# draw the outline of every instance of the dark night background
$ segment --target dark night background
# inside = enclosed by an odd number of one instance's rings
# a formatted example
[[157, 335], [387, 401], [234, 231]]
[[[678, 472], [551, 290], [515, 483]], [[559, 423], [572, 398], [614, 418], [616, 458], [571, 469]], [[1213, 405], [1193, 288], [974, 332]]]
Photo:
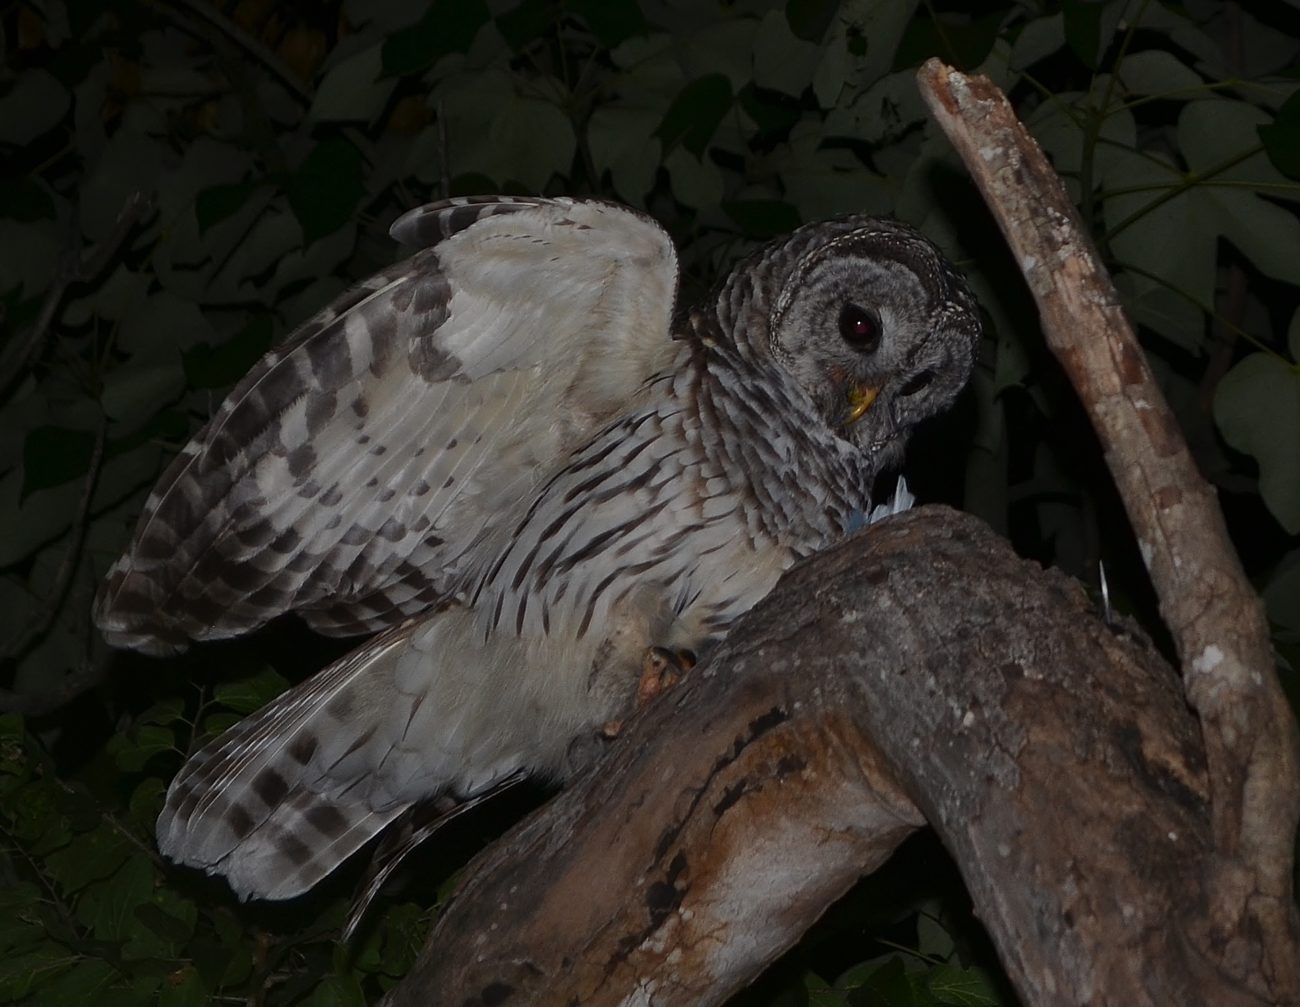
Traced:
[[[153, 821], [183, 754], [345, 649], [290, 622], [166, 662], [109, 652], [90, 625], [90, 601], [162, 467], [261, 353], [346, 286], [397, 257], [386, 228], [402, 210], [445, 195], [496, 193], [596, 194], [649, 210], [679, 241], [688, 300], [761, 239], [849, 210], [893, 214], [925, 229], [969, 274], [987, 316], [979, 373], [956, 409], [915, 438], [904, 470], [923, 501], [948, 501], [984, 518], [1027, 556], [1062, 568], [1095, 590], [1104, 561], [1112, 603], [1164, 640], [1140, 557], [1085, 416], [1045, 347], [1015, 262], [915, 90], [914, 69], [930, 55], [997, 80], [1055, 162], [1109, 266], [1203, 473], [1217, 488], [1236, 547], [1270, 611], [1281, 680], [1295, 698], [1300, 616], [1300, 3], [1133, 0], [1043, 2], [495, 0], [277, 2], [267, 0], [33, 0], [0, 5], [0, 153], [0, 950], [0, 1003], [367, 1004], [403, 975], [464, 860], [546, 794], [538, 789], [475, 813], [423, 850], [381, 900], [352, 948], [336, 939], [359, 867], [289, 904], [240, 906], [222, 883], [165, 865], [153, 849]], [[736, 1005], [1015, 1004], [943, 849], [922, 837], [848, 895]]]

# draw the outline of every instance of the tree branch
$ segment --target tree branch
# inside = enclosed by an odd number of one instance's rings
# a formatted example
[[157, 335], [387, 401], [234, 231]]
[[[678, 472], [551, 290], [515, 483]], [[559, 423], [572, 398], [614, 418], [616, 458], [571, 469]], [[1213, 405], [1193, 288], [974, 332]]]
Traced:
[[930, 59], [918, 75], [923, 97], [969, 169], [1017, 258], [1039, 308], [1047, 341], [1076, 388], [1101, 442], [1160, 601], [1161, 612], [1178, 646], [1187, 697], [1200, 717], [1210, 772], [1214, 840], [1221, 859], [1214, 872], [1212, 926], [1240, 934], [1242, 924], [1252, 919], [1277, 962], [1289, 962], [1291, 1000], [1300, 1000], [1300, 982], [1295, 979], [1298, 926], [1292, 890], [1292, 854], [1300, 808], [1296, 726], [1278, 683], [1263, 606], [1247, 580], [1229, 538], [1212, 488], [1203, 480], [1120, 305], [1118, 294], [1095, 252], [1059, 179], [998, 88], [985, 77], [968, 77]]
[[973, 901], [1026, 1005], [1275, 1003], [1270, 978], [1225, 956], [1196, 926], [1212, 852], [1206, 781], [1196, 725], [1180, 699], [1176, 678], [1144, 641], [1104, 625], [1076, 583], [1023, 561], [979, 521], [941, 508], [925, 508], [877, 526], [790, 572], [770, 596], [738, 624], [715, 657], [631, 725], [606, 759], [470, 866], [469, 879], [443, 912], [420, 960], [388, 1002], [395, 1007], [438, 1001], [468, 1004], [714, 1005], [751, 981], [845, 890], [925, 820], [933, 825], [962, 867]]

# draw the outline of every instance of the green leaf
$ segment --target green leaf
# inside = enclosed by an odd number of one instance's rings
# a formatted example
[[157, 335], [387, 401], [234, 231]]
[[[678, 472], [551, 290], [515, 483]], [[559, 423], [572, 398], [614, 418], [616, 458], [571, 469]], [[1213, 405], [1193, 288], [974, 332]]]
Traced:
[[148, 724], [169, 725], [182, 718], [184, 711], [184, 701], [178, 697], [168, 697], [159, 701], [148, 708], [136, 718], [136, 724]]
[[434, 0], [423, 17], [413, 25], [391, 34], [384, 42], [382, 52], [382, 68], [385, 76], [404, 76], [416, 73], [432, 65], [445, 54], [466, 51], [479, 31], [490, 19], [490, 12], [483, 0]]
[[59, 884], [65, 894], [74, 894], [94, 882], [101, 881], [113, 875], [130, 857], [134, 849], [128, 841], [109, 825], [102, 824], [89, 832], [81, 835], [62, 849], [49, 854], [45, 860], [46, 869]]
[[655, 134], [661, 141], [665, 154], [679, 143], [698, 158], [702, 156], [723, 117], [732, 106], [733, 97], [730, 81], [724, 74], [709, 74], [687, 84], [676, 96], [667, 110]]
[[134, 910], [147, 901], [153, 889], [152, 866], [140, 855], [127, 859], [121, 867], [106, 879], [92, 883], [83, 891], [76, 904], [76, 916], [83, 924], [91, 929], [96, 940], [126, 942], [138, 930]]
[[195, 216], [201, 236], [212, 226], [230, 217], [243, 207], [253, 193], [266, 183], [262, 180], [247, 180], [233, 183], [215, 185], [201, 189], [195, 196]]
[[1197, 73], [1172, 54], [1164, 50], [1152, 49], [1135, 53], [1126, 57], [1120, 67], [1118, 77], [1132, 93], [1146, 95], [1166, 95], [1177, 92], [1192, 92], [1204, 86], [1204, 81]]
[[134, 908], [135, 925], [132, 929], [130, 937], [121, 951], [127, 960], [175, 956], [193, 935], [199, 914], [197, 906], [168, 887], [155, 887], [147, 900]]
[[252, 713], [288, 689], [288, 681], [271, 669], [264, 669], [256, 673], [233, 682], [224, 683], [214, 688], [214, 698], [216, 702], [240, 714]]
[[797, 98], [808, 88], [821, 57], [819, 47], [796, 37], [782, 12], [772, 10], [763, 18], [755, 35], [753, 45], [753, 85], [761, 88], [775, 90]]
[[1269, 618], [1274, 622], [1290, 630], [1300, 632], [1300, 550], [1292, 550], [1278, 565], [1262, 593]]
[[[1214, 99], [1190, 102], [1180, 114], [1177, 133], [1179, 146], [1193, 171], [1208, 178], [1192, 190], [1194, 198], [1205, 206], [1203, 224], [1212, 235], [1215, 229], [1234, 244], [1262, 271], [1285, 282], [1300, 285], [1300, 257], [1293, 251], [1300, 247], [1300, 224], [1294, 211], [1252, 191], [1262, 183], [1280, 181], [1265, 155], [1258, 150], [1256, 126], [1265, 115], [1260, 109], [1242, 102]], [[1226, 158], [1244, 156], [1237, 164], [1223, 169]], [[1190, 208], [1185, 205], [1179, 208], [1185, 214]]]
[[1288, 98], [1278, 110], [1271, 123], [1257, 126], [1258, 135], [1273, 166], [1281, 173], [1290, 179], [1300, 179], [1300, 90]]
[[534, 41], [545, 35], [554, 25], [554, 9], [550, 0], [523, 0], [511, 9], [498, 14], [495, 19], [495, 26], [512, 50], [518, 52]]
[[162, 780], [151, 777], [143, 780], [132, 793], [128, 809], [130, 822], [146, 832], [151, 832], [158, 816], [163, 807], [165, 798], [165, 787]]
[[1037, 18], [1028, 22], [1015, 38], [1009, 60], [1011, 66], [1020, 69], [1028, 68], [1041, 59], [1056, 53], [1064, 44], [1064, 20], [1062, 14], [1058, 12], [1049, 16]]
[[0, 186], [0, 216], [20, 221], [30, 221], [51, 218], [55, 215], [55, 204], [48, 191], [28, 176], [6, 181], [5, 185]]
[[[49, 934], [40, 917], [41, 904], [48, 901], [46, 893], [34, 883], [15, 879], [8, 874], [5, 886], [0, 887], [0, 960], [22, 951], [31, 950], [36, 945], [49, 939]], [[4, 994], [0, 992], [0, 1001]]]
[[303, 230], [304, 244], [308, 245], [338, 229], [351, 220], [365, 190], [363, 158], [359, 150], [348, 141], [335, 137], [323, 141], [316, 146], [289, 179], [285, 188], [291, 207]]
[[382, 113], [397, 82], [396, 78], [383, 75], [383, 46], [378, 43], [350, 56], [331, 68], [317, 87], [308, 116], [310, 122], [349, 121], [372, 123]]
[[954, 941], [951, 935], [934, 914], [939, 908], [934, 904], [927, 904], [917, 916], [917, 949], [928, 958], [946, 961], [953, 956], [955, 949]]
[[0, 100], [0, 142], [18, 146], [25, 146], [58, 124], [71, 105], [71, 96], [64, 84], [43, 68], [30, 68], [21, 72], [9, 90]]
[[841, 7], [839, 0], [787, 0], [785, 7], [785, 16], [790, 28], [798, 38], [814, 43], [820, 43], [825, 37]]
[[832, 986], [814, 972], [807, 972], [803, 978], [804, 992], [807, 998], [807, 1007], [849, 1007], [850, 1002], [846, 991]]
[[901, 956], [895, 954], [870, 974], [851, 994], [849, 1001], [857, 1007], [924, 1007], [917, 996], [915, 988], [907, 972]]
[[3, 813], [9, 820], [14, 836], [29, 847], [29, 851], [43, 855], [62, 847], [72, 838], [73, 832], [67, 815], [57, 798], [57, 793], [47, 780], [35, 779], [16, 788], [9, 793]]
[[939, 965], [928, 971], [926, 985], [930, 993], [939, 1003], [959, 1007], [1000, 1007], [1002, 1002], [987, 975], [980, 969], [967, 969], [946, 965]]
[[1105, 3], [1100, 0], [1063, 0], [1062, 5], [1066, 41], [1071, 49], [1085, 65], [1094, 70], [1098, 67], [1102, 44], [1102, 14]]
[[997, 38], [1002, 19], [1000, 11], [967, 20], [957, 20], [944, 15], [938, 18], [916, 17], [908, 24], [893, 56], [891, 70], [898, 71], [914, 67], [934, 55], [958, 67], [973, 68], [979, 66], [988, 56]]
[[185, 387], [184, 374], [181, 362], [175, 351], [163, 349], [136, 355], [107, 372], [104, 378], [100, 401], [107, 418], [131, 426], [156, 413], [161, 405], [173, 402], [179, 398]]
[[152, 724], [139, 724], [123, 734], [119, 734], [110, 739], [106, 747], [107, 752], [112, 755], [118, 768], [126, 772], [139, 772], [152, 757], [160, 753], [174, 751], [176, 747], [175, 737], [171, 728]]
[[242, 378], [271, 346], [273, 338], [273, 324], [270, 314], [257, 314], [252, 317], [244, 328], [225, 342], [215, 345], [201, 343], [182, 353], [182, 364], [188, 385], [196, 389], [226, 389]]
[[747, 236], [761, 239], [765, 239], [784, 234], [799, 226], [801, 222], [797, 210], [788, 203], [775, 200], [735, 200], [722, 203], [723, 211], [739, 225]]
[[366, 1001], [364, 993], [359, 983], [353, 977], [329, 976], [317, 986], [310, 996], [298, 1002], [303, 1007], [364, 1007]]
[[449, 166], [458, 187], [464, 184], [469, 172], [481, 171], [493, 179], [496, 187], [510, 182], [528, 192], [544, 191], [556, 175], [564, 176], [571, 168], [578, 140], [568, 113], [562, 106], [566, 98], [559, 83], [548, 77], [526, 93], [519, 89], [519, 80], [501, 68], [450, 77], [437, 92], [448, 136], [456, 139], [448, 144]]
[[42, 218], [28, 221], [0, 218], [0, 291], [21, 290], [24, 297], [33, 297], [42, 292], [49, 286], [64, 253], [54, 220]]
[[1300, 369], [1271, 354], [1253, 353], [1237, 364], [1220, 382], [1214, 399], [1214, 417], [1226, 441], [1236, 449], [1254, 457], [1260, 467], [1259, 488], [1265, 504], [1289, 534], [1300, 534]]
[[566, 6], [582, 18], [604, 47], [613, 48], [632, 36], [643, 33], [647, 30], [647, 24], [639, 4], [634, 0], [568, 0]]
[[33, 429], [24, 440], [23, 455], [23, 480], [19, 498], [20, 503], [35, 491], [61, 485], [87, 474], [94, 451], [95, 437], [94, 432], [46, 425]]
[[157, 1007], [202, 1007], [213, 1002], [212, 992], [205, 985], [197, 969], [192, 966], [187, 965], [164, 977], [158, 996]]
[[46, 989], [78, 961], [77, 957], [63, 948], [51, 943], [20, 954], [10, 955], [0, 955], [0, 1001], [7, 1003], [32, 1003], [25, 999], [39, 988]]
[[47, 984], [42, 982], [37, 996], [32, 1002], [33, 1007], [93, 1007], [103, 1002], [102, 998], [119, 976], [108, 962], [96, 959], [81, 959], [69, 969], [63, 972]]

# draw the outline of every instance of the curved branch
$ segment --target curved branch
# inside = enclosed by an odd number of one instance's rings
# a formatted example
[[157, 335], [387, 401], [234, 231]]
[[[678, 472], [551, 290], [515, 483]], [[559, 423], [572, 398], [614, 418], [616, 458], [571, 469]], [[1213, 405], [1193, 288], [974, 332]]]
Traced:
[[1256, 956], [1235, 960], [1197, 928], [1212, 860], [1207, 787], [1196, 725], [1181, 701], [1176, 678], [1145, 641], [1104, 625], [1075, 583], [1021, 560], [980, 522], [941, 508], [925, 508], [877, 526], [790, 572], [768, 598], [738, 624], [716, 656], [629, 727], [606, 758], [479, 860], [441, 917], [420, 961], [388, 1001], [394, 1007], [438, 1001], [471, 1004], [712, 1004], [751, 981], [841, 893], [927, 819], [955, 855], [1011, 977], [1027, 1004], [1271, 1004], [1276, 995]]

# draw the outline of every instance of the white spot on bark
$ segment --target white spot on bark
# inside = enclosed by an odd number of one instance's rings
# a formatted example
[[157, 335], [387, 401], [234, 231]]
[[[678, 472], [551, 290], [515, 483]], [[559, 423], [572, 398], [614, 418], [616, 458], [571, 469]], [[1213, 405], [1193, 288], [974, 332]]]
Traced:
[[1192, 662], [1192, 669], [1201, 673], [1210, 672], [1222, 663], [1225, 655], [1216, 645], [1208, 645]]
[[1011, 847], [1005, 843], [1000, 843], [998, 846], [998, 854], [1004, 858], [1008, 858], [1011, 854]]
[[961, 727], [968, 728], [975, 722], [975, 716], [972, 710], [967, 710], [961, 721]]
[[1150, 544], [1140, 539], [1138, 542], [1140, 552], [1145, 566], [1150, 570], [1151, 564], [1154, 554], [1154, 549]]
[[658, 984], [652, 979], [641, 979], [633, 990], [620, 1002], [620, 1007], [652, 1007], [653, 1001], [653, 996]]
[[1173, 842], [1177, 842], [1179, 837], [1177, 831], [1171, 831], [1167, 834], [1167, 838]]

